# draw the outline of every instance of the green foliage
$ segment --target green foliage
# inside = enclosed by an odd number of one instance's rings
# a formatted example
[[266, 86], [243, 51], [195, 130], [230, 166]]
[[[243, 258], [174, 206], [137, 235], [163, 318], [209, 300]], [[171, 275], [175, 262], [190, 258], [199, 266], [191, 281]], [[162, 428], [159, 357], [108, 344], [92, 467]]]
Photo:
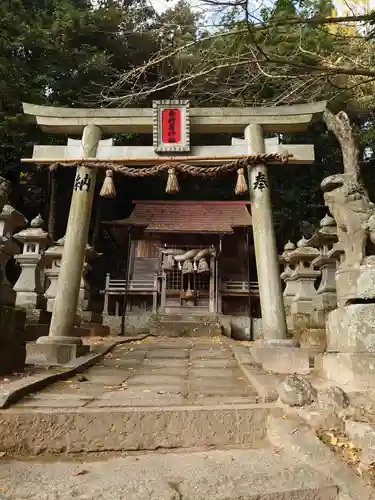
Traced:
[[[101, 94], [104, 87], [108, 97], [119, 95], [118, 79], [129, 69], [142, 66], [155, 54], [165, 54], [184, 45], [183, 50], [144, 71], [135, 84], [147, 89], [159, 88], [156, 93], [145, 93], [134, 101], [137, 105], [150, 106], [152, 99], [171, 98], [176, 94], [176, 88], [159, 84], [178, 81], [181, 75], [190, 75], [189, 81], [178, 86], [178, 96], [190, 99], [192, 105], [218, 106], [273, 105], [328, 99], [332, 111], [346, 110], [355, 124], [360, 140], [366, 184], [375, 198], [375, 182], [371, 174], [374, 163], [375, 140], [374, 111], [371, 85], [360, 93], [357, 87], [348, 88], [348, 76], [307, 78], [302, 66], [318, 67], [322, 57], [329, 58], [344, 51], [355, 56], [356, 45], [350, 45], [347, 38], [334, 35], [326, 26], [309, 24], [279, 25], [279, 21], [329, 15], [332, 4], [324, 0], [277, 0], [271, 8], [262, 8], [262, 21], [277, 24], [267, 29], [257, 30], [251, 19], [239, 21], [237, 13], [230, 10], [225, 13], [219, 33], [223, 35], [201, 41], [208, 35], [201, 16], [193, 12], [185, 0], [160, 15], [156, 15], [145, 0], [99, 0], [93, 6], [89, 0], [8, 0], [0, 3], [0, 174], [12, 179], [14, 190], [13, 203], [30, 218], [39, 211], [47, 209], [48, 176], [45, 171], [20, 165], [22, 156], [30, 156], [34, 143], [57, 144], [66, 142], [66, 137], [52, 136], [46, 137], [36, 125], [28, 123], [22, 112], [22, 101], [60, 106], [87, 107], [102, 105]], [[320, 125], [305, 134], [282, 136], [283, 142], [315, 144], [316, 162], [311, 166], [271, 167], [270, 172], [275, 219], [279, 244], [290, 238], [295, 241], [324, 215], [325, 211], [319, 185], [324, 176], [342, 170], [340, 150], [335, 138]], [[164, 196], [165, 179], [120, 179], [116, 177], [117, 190], [123, 194], [114, 201], [103, 201], [102, 219], [121, 218], [129, 212], [131, 200], [137, 198], [157, 199]], [[181, 180], [181, 191], [177, 199], [234, 199], [232, 182], [222, 178], [209, 182], [191, 178]], [[72, 172], [63, 168], [57, 174], [57, 236], [64, 234], [71, 192]], [[299, 63], [291, 67], [275, 62], [267, 64], [267, 72], [261, 73], [252, 55], [256, 49], [262, 57], [262, 50]], [[115, 137], [116, 144], [151, 144], [151, 138], [133, 134], [120, 134]], [[218, 135], [197, 138], [201, 144], [229, 144], [230, 138]], [[134, 90], [133, 82], [123, 81], [120, 91], [126, 95]], [[228, 36], [229, 29], [243, 31]], [[215, 67], [213, 71], [205, 72], [210, 65]], [[196, 68], [203, 70], [195, 74]]]
[[89, 0], [8, 0], [0, 3], [0, 174], [5, 175], [13, 181], [14, 187], [13, 201], [30, 216], [40, 209], [41, 193], [46, 190], [47, 174], [21, 167], [20, 158], [31, 154], [33, 145], [41, 142], [64, 143], [67, 138], [54, 136], [46, 138], [38, 128], [28, 123], [22, 112], [22, 102], [67, 106], [92, 106], [98, 104], [102, 87], [113, 84], [120, 72], [147, 59], [155, 48], [155, 44], [150, 35], [149, 21], [154, 12], [141, 1], [130, 3], [111, 0], [102, 0], [94, 8]]

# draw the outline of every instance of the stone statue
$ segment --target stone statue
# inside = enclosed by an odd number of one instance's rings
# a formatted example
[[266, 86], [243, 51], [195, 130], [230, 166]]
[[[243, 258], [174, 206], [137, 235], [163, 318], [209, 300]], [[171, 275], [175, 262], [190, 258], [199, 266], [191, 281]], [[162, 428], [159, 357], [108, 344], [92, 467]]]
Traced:
[[334, 218], [337, 225], [337, 232], [338, 240], [345, 252], [344, 268], [357, 267], [364, 263], [369, 241], [375, 245], [375, 208], [369, 199], [367, 192], [361, 180], [357, 141], [348, 117], [346, 113], [342, 111], [335, 115], [327, 109], [324, 113], [324, 120], [328, 129], [335, 135], [341, 147], [344, 169], [344, 173], [330, 176], [323, 180], [321, 187], [323, 191], [325, 203]]
[[366, 248], [368, 240], [375, 244], [375, 207], [370, 201], [366, 191], [361, 182], [354, 176], [350, 173], [331, 175], [324, 179], [321, 185], [324, 195], [325, 203], [334, 218], [337, 225], [337, 236], [345, 251], [345, 266], [349, 267], [361, 265], [366, 255]]
[[326, 318], [326, 352], [322, 359], [321, 370], [330, 385], [337, 385], [350, 391], [374, 390], [375, 384], [374, 342], [375, 310], [375, 208], [369, 198], [361, 179], [357, 142], [348, 117], [343, 111], [335, 115], [328, 111], [324, 113], [324, 119], [329, 130], [334, 133], [341, 147], [344, 169], [344, 173], [333, 175], [323, 180], [321, 185], [324, 195], [325, 202], [336, 222], [338, 241], [327, 255], [340, 255], [344, 252], [345, 257], [337, 267], [335, 274], [337, 301], [337, 308], [329, 312]]

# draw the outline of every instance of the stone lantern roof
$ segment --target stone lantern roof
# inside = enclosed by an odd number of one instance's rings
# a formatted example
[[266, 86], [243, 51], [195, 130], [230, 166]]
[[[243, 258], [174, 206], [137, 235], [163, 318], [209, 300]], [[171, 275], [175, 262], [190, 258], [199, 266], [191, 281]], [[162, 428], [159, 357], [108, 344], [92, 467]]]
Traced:
[[22, 230], [13, 236], [18, 241], [23, 243], [27, 242], [31, 242], [42, 243], [48, 244], [51, 240], [48, 232], [44, 231], [42, 228], [44, 222], [40, 215], [39, 215], [30, 222], [30, 227]]

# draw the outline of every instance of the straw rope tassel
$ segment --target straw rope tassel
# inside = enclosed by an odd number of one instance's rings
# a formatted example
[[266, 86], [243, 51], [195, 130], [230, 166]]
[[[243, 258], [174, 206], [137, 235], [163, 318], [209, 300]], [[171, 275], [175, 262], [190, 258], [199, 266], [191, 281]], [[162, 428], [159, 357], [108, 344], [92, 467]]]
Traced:
[[103, 197], [108, 198], [112, 198], [116, 197], [116, 191], [113, 179], [113, 174], [112, 170], [106, 170], [106, 175], [100, 192], [100, 196]]
[[235, 195], [247, 193], [248, 189], [248, 188], [244, 174], [244, 169], [240, 167], [237, 171], [238, 176], [237, 178], [237, 182], [235, 188]]
[[180, 189], [179, 186], [176, 174], [176, 172], [175, 168], [169, 168], [168, 171], [168, 178], [166, 186], [165, 192], [171, 194], [178, 193]]

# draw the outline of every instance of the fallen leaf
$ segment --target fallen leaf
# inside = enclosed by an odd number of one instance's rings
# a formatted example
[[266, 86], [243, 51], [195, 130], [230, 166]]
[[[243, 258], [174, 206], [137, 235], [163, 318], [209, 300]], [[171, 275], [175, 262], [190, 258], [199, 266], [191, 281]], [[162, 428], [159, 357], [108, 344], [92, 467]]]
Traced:
[[75, 476], [85, 475], [89, 473], [89, 471], [83, 469], [83, 470], [78, 471], [73, 473], [72, 475]]
[[2, 457], [6, 456], [6, 452], [0, 452], [0, 457]]

